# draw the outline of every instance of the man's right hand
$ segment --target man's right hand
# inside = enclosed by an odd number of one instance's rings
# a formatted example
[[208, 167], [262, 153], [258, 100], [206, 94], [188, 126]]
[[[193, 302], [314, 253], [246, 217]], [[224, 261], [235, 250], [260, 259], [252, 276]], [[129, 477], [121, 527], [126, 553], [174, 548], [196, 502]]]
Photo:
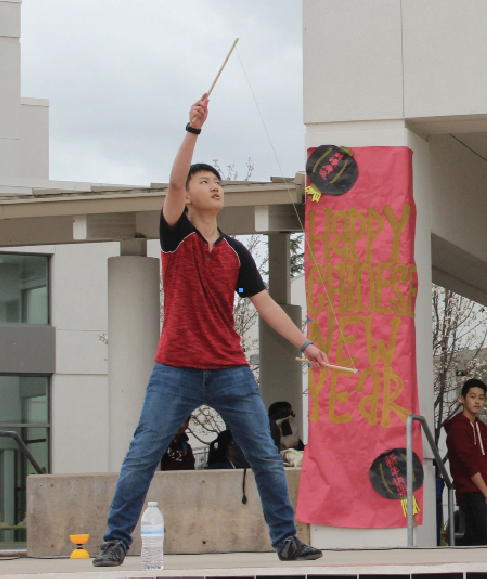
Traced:
[[191, 107], [189, 116], [190, 120], [190, 126], [196, 129], [201, 129], [203, 125], [206, 120], [208, 113], [208, 94], [204, 93], [200, 100], [193, 104]]
[[[193, 152], [197, 139], [197, 135], [187, 132], [179, 149], [172, 168], [168, 189], [163, 208], [163, 214], [166, 221], [170, 226], [175, 224], [179, 219], [185, 207], [186, 199], [186, 182], [192, 159]], [[200, 100], [192, 105], [189, 113], [190, 121], [189, 125], [195, 129], [201, 129], [208, 115], [208, 94], [204, 93]]]

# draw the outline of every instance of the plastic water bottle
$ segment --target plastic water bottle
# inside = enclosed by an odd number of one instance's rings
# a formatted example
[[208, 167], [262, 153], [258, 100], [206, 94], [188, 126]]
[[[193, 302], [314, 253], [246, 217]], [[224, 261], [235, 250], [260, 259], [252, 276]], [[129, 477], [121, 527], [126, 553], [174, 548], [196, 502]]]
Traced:
[[164, 532], [164, 519], [157, 502], [149, 502], [148, 507], [143, 514], [141, 522], [141, 537], [142, 541], [141, 558], [142, 570], [158, 570], [163, 569], [163, 554]]

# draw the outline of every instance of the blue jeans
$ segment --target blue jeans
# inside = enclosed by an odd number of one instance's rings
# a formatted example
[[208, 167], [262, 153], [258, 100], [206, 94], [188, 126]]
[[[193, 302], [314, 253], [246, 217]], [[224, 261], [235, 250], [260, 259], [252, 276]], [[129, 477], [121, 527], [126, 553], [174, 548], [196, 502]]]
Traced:
[[177, 430], [194, 409], [203, 404], [213, 407], [225, 421], [252, 468], [263, 507], [264, 517], [269, 527], [271, 543], [278, 552], [286, 539], [296, 533], [293, 508], [290, 504], [287, 481], [279, 452], [271, 438], [267, 413], [251, 369], [244, 365], [225, 369], [209, 370], [168, 366], [156, 363], [152, 372], [138, 426], [123, 463], [109, 514], [108, 524], [109, 530], [104, 536], [104, 541], [119, 540], [127, 550], [132, 541], [131, 535], [136, 525], [157, 465]]

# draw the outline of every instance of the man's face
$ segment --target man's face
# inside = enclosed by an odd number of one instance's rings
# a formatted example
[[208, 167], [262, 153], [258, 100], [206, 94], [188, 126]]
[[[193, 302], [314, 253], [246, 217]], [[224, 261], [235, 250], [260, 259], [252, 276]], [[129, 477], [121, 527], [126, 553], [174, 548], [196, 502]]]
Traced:
[[485, 395], [483, 389], [476, 387], [472, 387], [469, 391], [464, 397], [460, 395], [460, 402], [464, 405], [464, 409], [471, 413], [471, 414], [475, 416], [482, 412], [485, 400]]
[[187, 187], [186, 197], [188, 205], [196, 209], [201, 209], [205, 210], [212, 209], [218, 211], [223, 208], [224, 202], [224, 194], [223, 189], [217, 176], [212, 171], [201, 171], [192, 175]]

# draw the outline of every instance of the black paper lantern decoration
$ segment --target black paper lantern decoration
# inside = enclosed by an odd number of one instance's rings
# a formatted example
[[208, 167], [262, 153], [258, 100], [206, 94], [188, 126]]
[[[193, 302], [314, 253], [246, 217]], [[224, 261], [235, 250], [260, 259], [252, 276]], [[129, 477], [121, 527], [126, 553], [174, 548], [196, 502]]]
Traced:
[[314, 150], [309, 156], [307, 161], [306, 168], [307, 177], [314, 187], [321, 193], [331, 195], [342, 195], [349, 191], [355, 183], [358, 177], [358, 171], [356, 162], [350, 149], [333, 145], [321, 145]]
[[[373, 462], [370, 468], [369, 473], [370, 482], [375, 491], [385, 498], [390, 499], [405, 499], [407, 494], [407, 467], [406, 448], [394, 448], [378, 456]], [[417, 454], [413, 452], [413, 492], [417, 491], [423, 483], [424, 474], [421, 462]]]

